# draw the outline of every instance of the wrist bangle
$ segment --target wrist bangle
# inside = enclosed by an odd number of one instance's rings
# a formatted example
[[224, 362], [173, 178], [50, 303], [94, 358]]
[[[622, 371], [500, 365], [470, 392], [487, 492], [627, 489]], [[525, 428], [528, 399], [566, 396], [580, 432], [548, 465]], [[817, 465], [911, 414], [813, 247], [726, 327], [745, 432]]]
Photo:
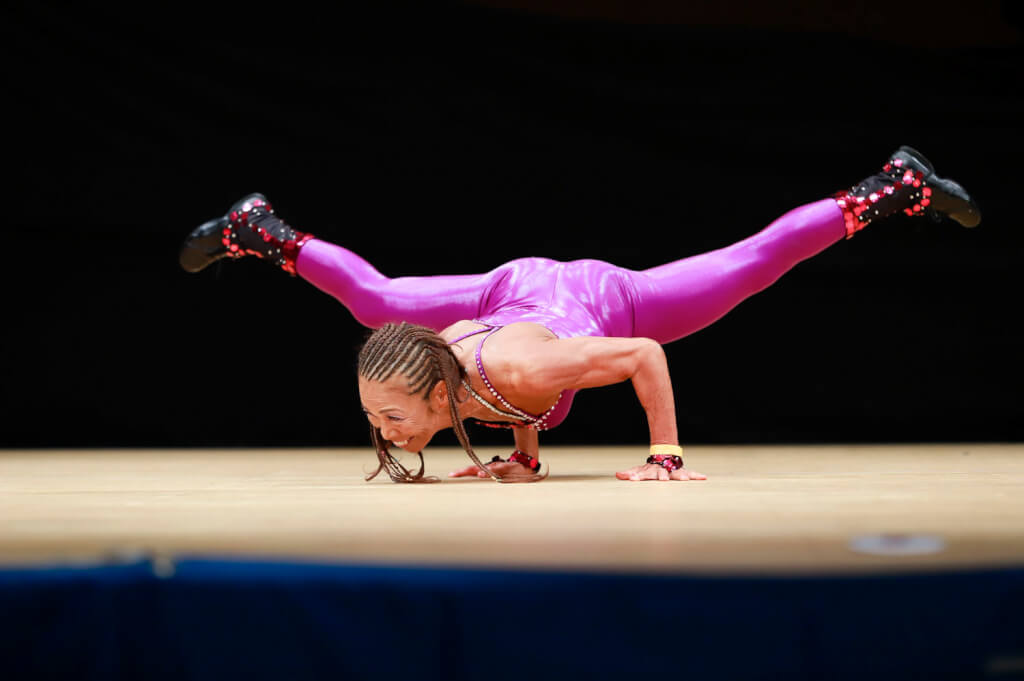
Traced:
[[670, 472], [676, 470], [684, 468], [684, 463], [681, 456], [683, 448], [677, 445], [658, 444], [650, 447], [651, 455], [647, 458], [647, 463], [652, 463], [660, 465], [665, 468]]
[[540, 463], [538, 459], [525, 453], [520, 450], [516, 449], [507, 461], [527, 466], [532, 472], [537, 473], [540, 468]]
[[516, 449], [508, 459], [503, 459], [499, 456], [495, 455], [489, 463], [502, 462], [518, 463], [527, 467], [534, 473], [538, 473], [540, 468], [540, 463], [538, 459], [525, 453], [520, 450]]

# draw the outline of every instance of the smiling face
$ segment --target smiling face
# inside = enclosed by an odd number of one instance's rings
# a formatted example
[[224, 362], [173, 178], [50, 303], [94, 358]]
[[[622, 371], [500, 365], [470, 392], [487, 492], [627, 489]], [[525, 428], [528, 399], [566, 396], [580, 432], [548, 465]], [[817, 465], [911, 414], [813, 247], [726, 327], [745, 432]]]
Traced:
[[[371, 438], [380, 466], [365, 479], [371, 480], [384, 470], [395, 483], [435, 482], [437, 478], [424, 476], [423, 450], [437, 432], [445, 428], [453, 428], [460, 443], [473, 462], [482, 470], [487, 470], [473, 450], [462, 421], [465, 416], [472, 416], [472, 409], [460, 412], [458, 404], [466, 400], [466, 394], [459, 392], [468, 375], [446, 340], [429, 328], [403, 322], [386, 324], [373, 332], [360, 350], [357, 368], [360, 395], [363, 407], [371, 426]], [[389, 452], [388, 440], [406, 451], [419, 454], [420, 470], [416, 472], [408, 470]]]
[[409, 379], [397, 372], [384, 382], [359, 377], [359, 391], [363, 409], [371, 425], [379, 429], [384, 438], [405, 451], [421, 452], [438, 431], [452, 426], [445, 383], [441, 380], [428, 392], [425, 399], [422, 393], [409, 395]]

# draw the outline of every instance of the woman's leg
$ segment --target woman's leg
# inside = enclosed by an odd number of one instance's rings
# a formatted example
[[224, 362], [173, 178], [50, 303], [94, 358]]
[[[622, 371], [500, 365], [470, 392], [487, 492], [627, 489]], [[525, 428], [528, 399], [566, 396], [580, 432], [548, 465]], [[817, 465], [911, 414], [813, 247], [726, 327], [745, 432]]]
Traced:
[[500, 278], [500, 271], [484, 274], [388, 279], [353, 252], [294, 229], [278, 217], [264, 195], [255, 193], [238, 200], [224, 216], [205, 222], [189, 234], [179, 254], [179, 262], [186, 271], [199, 272], [218, 260], [257, 256], [293, 275], [298, 274], [345, 305], [359, 322], [373, 329], [388, 323], [405, 321], [425, 326], [438, 331], [459, 320], [476, 318], [492, 282]]
[[363, 258], [343, 247], [313, 238], [304, 243], [296, 259], [297, 274], [341, 302], [361, 324], [375, 329], [387, 323], [406, 321], [439, 331], [457, 321], [477, 317], [488, 287], [494, 279], [494, 274], [388, 278], [379, 272]]
[[654, 338], [663, 344], [684, 337], [714, 322], [746, 298], [768, 287], [799, 262], [813, 256], [844, 237], [849, 238], [872, 221], [901, 212], [911, 216], [931, 215], [937, 218], [948, 217], [966, 227], [975, 227], [981, 220], [980, 210], [964, 189], [954, 181], [938, 177], [931, 162], [915, 149], [902, 145], [890, 158], [881, 171], [833, 197], [802, 206], [788, 212], [756, 235], [725, 248], [633, 274], [631, 279], [636, 289], [637, 300], [634, 307], [634, 335]]
[[746, 298], [768, 287], [798, 263], [814, 255], [847, 236], [843, 213], [832, 198], [799, 207], [786, 213], [760, 232], [733, 245], [633, 274], [631, 278], [637, 294], [634, 312], [634, 336], [653, 338], [663, 344], [683, 337], [709, 325], [723, 316]]

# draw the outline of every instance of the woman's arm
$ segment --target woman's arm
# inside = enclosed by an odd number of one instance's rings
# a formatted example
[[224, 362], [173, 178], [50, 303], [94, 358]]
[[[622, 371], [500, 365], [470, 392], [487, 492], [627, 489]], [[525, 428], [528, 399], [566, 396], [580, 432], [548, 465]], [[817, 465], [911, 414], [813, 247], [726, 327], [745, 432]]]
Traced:
[[539, 458], [539, 442], [538, 431], [533, 429], [522, 427], [518, 427], [513, 429], [514, 434], [515, 448], [524, 453], [535, 458]]
[[555, 395], [564, 390], [600, 387], [631, 380], [637, 396], [647, 415], [651, 444], [678, 444], [678, 436], [673, 391], [664, 349], [655, 340], [643, 338], [578, 337], [578, 338], [543, 340], [523, 346], [522, 366], [511, 371], [508, 377], [514, 393], [534, 395]]
[[[665, 354], [662, 346], [652, 339], [628, 338], [581, 337], [566, 339], [541, 339], [534, 343], [523, 344], [520, 348], [522, 366], [510, 371], [509, 379], [517, 391], [524, 395], [549, 395], [563, 390], [599, 387], [630, 380], [647, 415], [651, 444], [679, 445], [673, 391]], [[628, 480], [706, 480], [703, 474], [683, 468], [670, 471], [656, 463], [644, 463], [616, 473], [617, 478]]]

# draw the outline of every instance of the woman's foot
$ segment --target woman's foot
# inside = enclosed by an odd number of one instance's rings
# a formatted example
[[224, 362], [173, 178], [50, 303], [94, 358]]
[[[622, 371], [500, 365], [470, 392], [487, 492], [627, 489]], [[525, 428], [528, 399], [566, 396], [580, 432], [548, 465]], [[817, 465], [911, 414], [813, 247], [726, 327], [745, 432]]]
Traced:
[[275, 215], [272, 207], [262, 194], [253, 193], [234, 203], [225, 216], [205, 222], [195, 229], [186, 239], [179, 254], [179, 264], [188, 272], [198, 272], [214, 262], [223, 258], [239, 258], [250, 255], [268, 260], [291, 274], [295, 275], [295, 260], [301, 247], [312, 235], [296, 231]]
[[975, 227], [981, 220], [980, 209], [962, 186], [952, 180], [941, 178], [935, 174], [934, 167], [922, 153], [908, 146], [901, 146], [884, 166], [882, 172], [869, 177], [857, 185], [834, 196], [843, 213], [848, 238], [872, 221], [899, 212], [909, 215], [928, 215], [937, 220], [945, 215], [965, 227]]

